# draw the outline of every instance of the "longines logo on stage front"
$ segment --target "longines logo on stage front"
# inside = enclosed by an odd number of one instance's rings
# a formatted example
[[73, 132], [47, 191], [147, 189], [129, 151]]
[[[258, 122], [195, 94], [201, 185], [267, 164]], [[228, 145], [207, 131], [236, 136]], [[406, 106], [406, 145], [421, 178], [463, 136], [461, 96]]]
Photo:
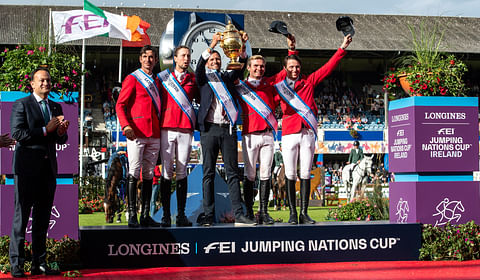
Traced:
[[[142, 255], [146, 256], [165, 255], [186, 255], [193, 253], [196, 255], [229, 254], [244, 253], [242, 254], [269, 253], [310, 252], [333, 251], [368, 250], [368, 249], [375, 250], [392, 249], [400, 240], [400, 238], [394, 237], [383, 237], [367, 239], [363, 238], [353, 239], [331, 239], [309, 240], [278, 240], [244, 241], [240, 242], [232, 241], [219, 241], [211, 242], [202, 247], [198, 247], [198, 242], [191, 244], [187, 242], [179, 243], [157, 243], [108, 245], [108, 257], [119, 256], [135, 256]], [[194, 252], [190, 248], [195, 248]], [[199, 252], [196, 248], [201, 248]]]

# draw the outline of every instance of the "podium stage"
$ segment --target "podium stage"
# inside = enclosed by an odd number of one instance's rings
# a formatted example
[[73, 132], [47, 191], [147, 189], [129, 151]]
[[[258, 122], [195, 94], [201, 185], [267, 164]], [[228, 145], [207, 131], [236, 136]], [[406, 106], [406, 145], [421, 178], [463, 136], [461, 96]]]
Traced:
[[217, 224], [211, 227], [196, 226], [188, 228], [129, 228], [125, 226], [110, 226], [80, 227], [80, 233], [82, 262], [86, 268], [129, 268], [175, 266], [217, 266], [258, 264], [308, 263], [358, 261], [385, 261], [418, 260], [421, 243], [421, 224], [396, 224], [385, 221], [370, 221], [368, 222], [323, 222], [312, 225], [299, 225], [277, 224], [270, 226], [235, 226], [231, 224]]

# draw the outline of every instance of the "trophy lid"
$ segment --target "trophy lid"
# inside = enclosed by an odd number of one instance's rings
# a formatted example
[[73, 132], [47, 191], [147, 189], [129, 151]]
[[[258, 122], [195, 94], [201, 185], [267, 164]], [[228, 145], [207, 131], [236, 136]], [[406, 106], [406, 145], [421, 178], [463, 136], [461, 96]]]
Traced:
[[230, 32], [237, 31], [237, 30], [230, 20], [229, 19], [227, 26], [226, 24], [225, 30], [226, 32]]

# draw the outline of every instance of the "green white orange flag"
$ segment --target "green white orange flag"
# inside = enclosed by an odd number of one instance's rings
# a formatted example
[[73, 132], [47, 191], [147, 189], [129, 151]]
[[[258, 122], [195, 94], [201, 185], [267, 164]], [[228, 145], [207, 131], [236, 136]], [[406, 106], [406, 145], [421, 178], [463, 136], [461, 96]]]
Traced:
[[75, 10], [60, 12], [52, 12], [55, 38], [56, 43], [62, 43], [74, 40], [89, 38], [97, 36], [104, 36], [112, 38], [116, 38], [129, 41], [141, 39], [136, 36], [132, 36], [136, 31], [142, 19], [137, 16], [123, 16], [110, 13], [103, 10], [95, 6], [88, 1], [84, 0], [84, 10]]

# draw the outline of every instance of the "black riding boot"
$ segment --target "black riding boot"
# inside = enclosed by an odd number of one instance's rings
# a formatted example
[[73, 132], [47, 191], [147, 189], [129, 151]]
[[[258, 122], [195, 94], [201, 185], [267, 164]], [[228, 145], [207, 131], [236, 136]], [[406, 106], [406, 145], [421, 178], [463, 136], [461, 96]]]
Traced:
[[290, 213], [290, 217], [288, 223], [294, 225], [294, 224], [298, 224], [298, 220], [296, 206], [296, 199], [295, 180], [291, 180], [287, 179], [286, 181], [287, 189], [287, 197], [289, 205]]
[[128, 204], [128, 216], [129, 214], [128, 225], [130, 227], [139, 227], [139, 225], [137, 217], [137, 183], [138, 180], [134, 177], [130, 175], [129, 175], [127, 180], [128, 180], [127, 184]]
[[170, 227], [171, 225], [171, 214], [170, 210], [171, 190], [171, 180], [164, 179], [162, 175], [160, 189], [160, 199], [163, 209], [163, 216], [161, 222], [161, 226], [164, 227]]
[[271, 180], [261, 180], [260, 183], [260, 205], [259, 224], [265, 223], [263, 224], [274, 224], [274, 220], [268, 213], [268, 202], [270, 191]]
[[142, 203], [142, 208], [140, 220], [140, 225], [143, 227], [160, 227], [160, 223], [157, 222], [153, 220], [150, 216], [150, 204], [152, 193], [152, 186], [153, 180], [145, 180], [144, 178], [141, 191]]
[[307, 211], [309, 203], [310, 189], [311, 188], [310, 179], [301, 179], [300, 189], [301, 203], [300, 208], [299, 223], [302, 224], [308, 223], [309, 224], [315, 224], [315, 221], [308, 216]]
[[244, 199], [245, 204], [246, 208], [246, 217], [252, 220], [256, 220], [254, 219], [253, 206], [254, 201], [253, 192], [253, 188], [254, 182], [249, 180], [246, 177], [243, 185]]
[[176, 184], [177, 184], [176, 192], [177, 202], [177, 207], [178, 211], [176, 219], [176, 226], [179, 227], [188, 227], [192, 226], [192, 224], [188, 219], [185, 214], [186, 201], [187, 197], [187, 193], [188, 187], [187, 178], [184, 178], [180, 180], [177, 180]]

